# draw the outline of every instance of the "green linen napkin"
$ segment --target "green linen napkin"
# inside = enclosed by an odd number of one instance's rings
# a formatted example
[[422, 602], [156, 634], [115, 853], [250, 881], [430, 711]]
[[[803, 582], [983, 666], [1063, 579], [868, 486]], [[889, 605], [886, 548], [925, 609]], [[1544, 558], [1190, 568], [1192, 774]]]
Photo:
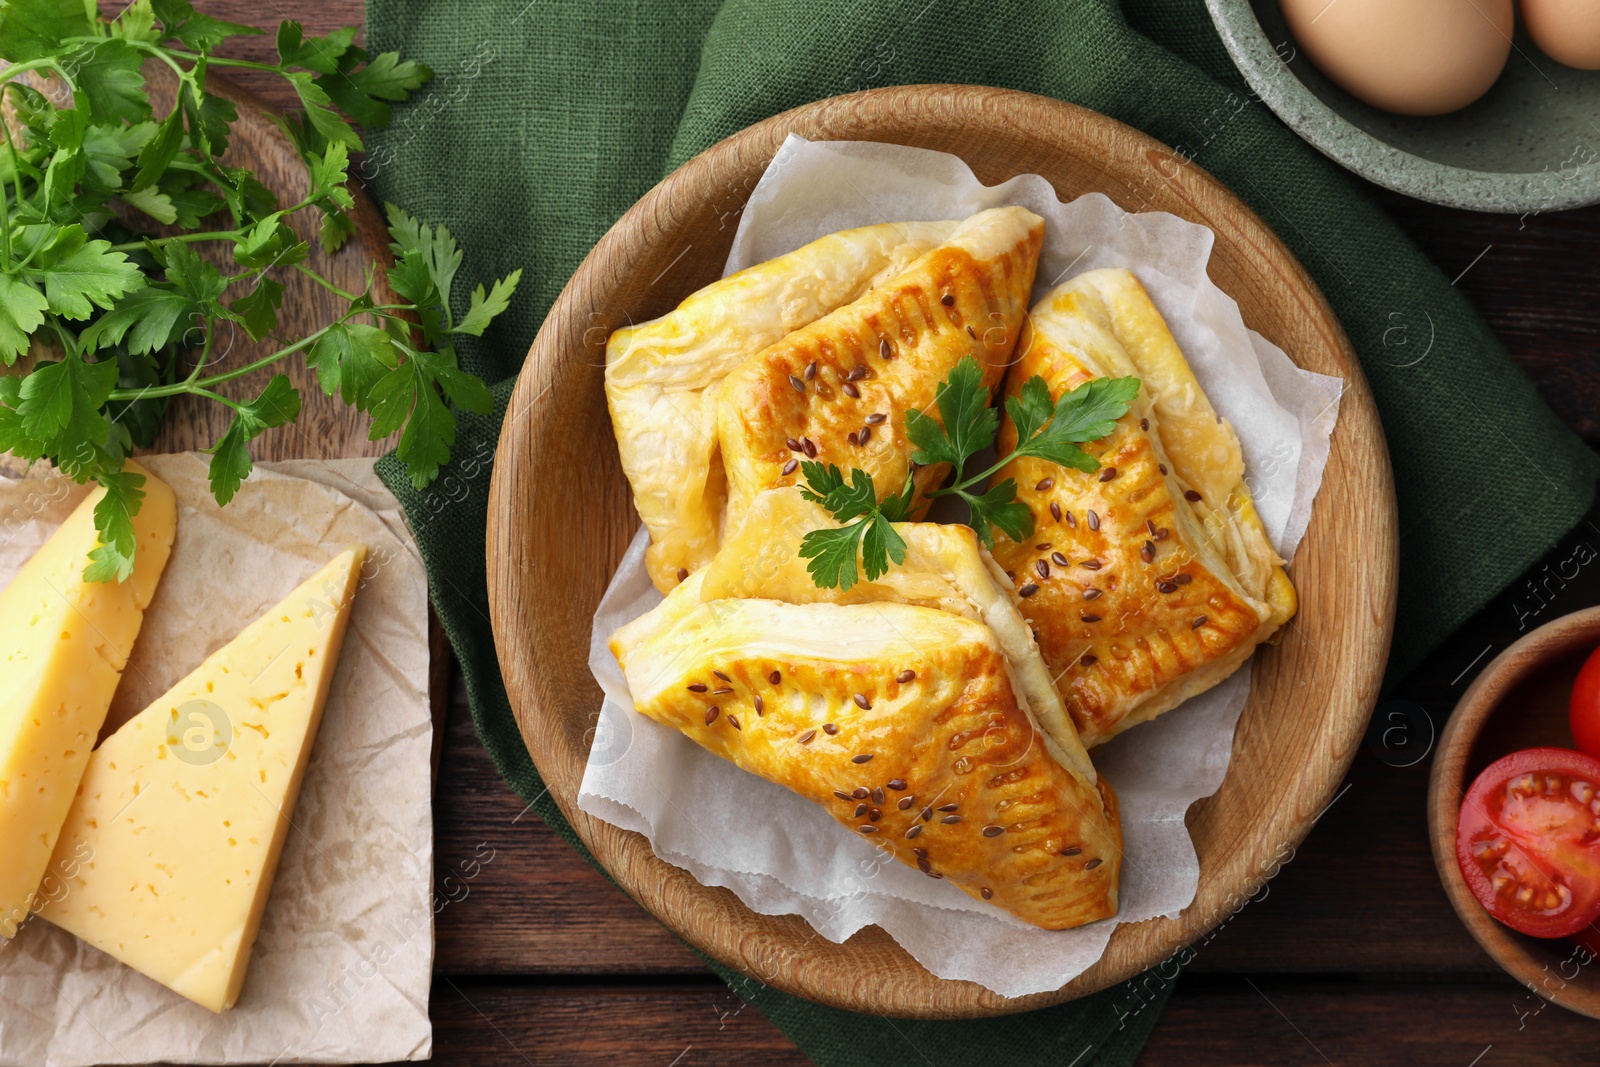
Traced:
[[[912, 1], [866, 4], [829, 0], [707, 0], [622, 4], [593, 0], [479, 0], [470, 4], [368, 0], [368, 47], [426, 61], [437, 80], [370, 138], [373, 183], [379, 196], [450, 227], [468, 251], [458, 291], [520, 267], [525, 273], [516, 301], [481, 340], [460, 339], [465, 366], [498, 385], [493, 415], [463, 417], [456, 452], [469, 495], [441, 510], [413, 491], [392, 456], [378, 468], [406, 508], [427, 563], [435, 605], [460, 659], [478, 729], [503, 775], [548, 823], [581, 848], [545, 792], [518, 734], [500, 678], [488, 621], [483, 538], [491, 457], [513, 379], [546, 311], [581, 259], [620, 215], [661, 177], [714, 142], [776, 112], [822, 97], [891, 84], [959, 82], [1016, 88], [1068, 100], [1117, 118], [1186, 153], [1239, 194], [1284, 238], [1326, 292], [1361, 357], [1381, 410], [1399, 489], [1401, 556], [1400, 605], [1389, 675], [1393, 681], [1549, 548], [1588, 509], [1598, 468], [1595, 455], [1559, 424], [1460, 295], [1341, 171], [1296, 138], [1250, 95], [1220, 45], [1200, 0]], [[1172, 987], [1157, 972], [1101, 995], [1022, 1016], [979, 1022], [905, 1023], [823, 1009], [724, 972], [738, 994], [763, 1011], [823, 1067], [878, 1063], [1124, 1064], [1133, 1062]]]

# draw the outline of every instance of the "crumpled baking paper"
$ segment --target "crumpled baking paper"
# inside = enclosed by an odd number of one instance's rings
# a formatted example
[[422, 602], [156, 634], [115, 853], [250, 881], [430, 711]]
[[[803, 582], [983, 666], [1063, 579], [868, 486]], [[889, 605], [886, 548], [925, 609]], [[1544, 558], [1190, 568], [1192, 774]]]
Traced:
[[[606, 644], [615, 629], [661, 601], [642, 567], [647, 535], [641, 528], [594, 616], [590, 666], [606, 695], [578, 800], [581, 810], [648, 837], [656, 854], [707, 884], [727, 887], [758, 914], [799, 914], [823, 937], [840, 943], [866, 925], [878, 924], [935, 976], [973, 981], [1011, 998], [1057, 989], [1098, 961], [1116, 924], [1176, 915], [1193, 900], [1200, 869], [1183, 817], [1192, 802], [1215, 792], [1225, 776], [1235, 727], [1251, 687], [1248, 665], [1222, 684], [1091, 753], [1119, 796], [1125, 843], [1118, 916], [1069, 931], [1041, 931], [893, 860], [834, 821], [821, 807], [711, 755], [681, 734], [634, 713], [625, 681]], [[745, 208], [724, 272], [730, 274], [842, 229], [889, 221], [959, 219], [986, 208], [1021, 204], [1047, 220], [1033, 300], [1080, 272], [1106, 267], [1130, 268], [1148, 290], [1217, 410], [1235, 426], [1243, 447], [1248, 481], [1272, 543], [1287, 560], [1303, 536], [1326, 462], [1343, 381], [1297, 368], [1280, 349], [1245, 327], [1236, 303], [1209, 280], [1205, 271], [1215, 237], [1209, 229], [1165, 213], [1127, 214], [1102, 194], [1090, 194], [1063, 204], [1043, 177], [1028, 174], [985, 188], [956, 156], [908, 147], [862, 142], [809, 142], [792, 134], [775, 157]]]
[[[432, 1050], [428, 1005], [433, 955], [431, 749], [426, 581], [420, 557], [397, 503], [376, 477], [371, 459], [261, 463], [227, 508], [218, 508], [207, 487], [207, 456], [189, 453], [138, 460], [175, 490], [179, 506], [177, 540], [107, 718], [106, 735], [142, 709], [348, 545], [365, 542], [369, 551], [327, 705], [239, 1002], [227, 1013], [213, 1014], [42, 920], [32, 918], [10, 943], [0, 940], [0, 1067], [68, 1067], [106, 1063], [365, 1063], [428, 1058]], [[53, 471], [37, 470], [25, 479], [0, 478], [0, 585], [14, 574], [88, 492]]]

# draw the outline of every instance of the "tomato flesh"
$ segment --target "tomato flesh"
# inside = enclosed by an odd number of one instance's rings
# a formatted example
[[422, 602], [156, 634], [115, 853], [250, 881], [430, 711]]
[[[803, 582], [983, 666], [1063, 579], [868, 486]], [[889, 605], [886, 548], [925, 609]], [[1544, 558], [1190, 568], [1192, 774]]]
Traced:
[[1539, 748], [1516, 752], [1488, 766], [1473, 783], [1461, 807], [1456, 838], [1457, 859], [1465, 879], [1479, 901], [1496, 919], [1523, 933], [1545, 938], [1570, 936], [1600, 917], [1600, 758], [1565, 749]]
[[1578, 676], [1570, 700], [1570, 726], [1577, 749], [1600, 759], [1600, 647], [1588, 657]]

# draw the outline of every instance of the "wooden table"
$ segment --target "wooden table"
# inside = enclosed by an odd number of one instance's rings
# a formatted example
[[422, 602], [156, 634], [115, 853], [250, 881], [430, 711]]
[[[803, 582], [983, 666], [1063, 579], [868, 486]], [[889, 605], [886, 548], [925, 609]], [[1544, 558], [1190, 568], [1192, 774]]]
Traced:
[[[1562, 589], [1554, 582], [1536, 619], [1522, 617], [1537, 602], [1513, 590], [1498, 598], [1426, 661], [1379, 712], [1340, 796], [1268, 888], [1198, 947], [1140, 1062], [1224, 1064], [1374, 1063], [1468, 1065], [1591, 1063], [1600, 1057], [1600, 1024], [1546, 1005], [1506, 977], [1472, 941], [1451, 910], [1434, 870], [1425, 825], [1426, 747], [1478, 667], [1530, 625], [1600, 601], [1600, 568], [1590, 566]], [[654, 1064], [669, 1067], [809, 1063], [775, 1027], [726, 988], [694, 955], [541, 823], [498, 775], [476, 736], [458, 677], [453, 688], [436, 803], [437, 961], [432, 1003], [436, 1063], [466, 1065]], [[1418, 203], [1375, 188], [1369, 191], [1477, 307], [1565, 423], [1594, 443], [1600, 439], [1600, 208], [1523, 218], [1472, 214]], [[362, 20], [361, 0], [279, 0], [264, 8], [244, 0], [210, 0], [197, 6], [244, 23], [295, 17], [317, 35]], [[1600, 548], [1600, 512], [1595, 512], [1548, 557], [1564, 561], [1580, 541]], [[271, 80], [239, 79], [282, 107], [294, 102]], [[236, 49], [245, 58], [268, 58], [268, 36]]]

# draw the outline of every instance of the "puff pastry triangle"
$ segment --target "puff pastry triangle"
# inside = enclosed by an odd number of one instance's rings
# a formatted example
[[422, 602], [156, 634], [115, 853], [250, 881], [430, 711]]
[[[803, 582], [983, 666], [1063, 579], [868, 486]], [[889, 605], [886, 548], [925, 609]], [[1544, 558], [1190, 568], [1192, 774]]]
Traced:
[[[996, 389], [1013, 354], [1026, 311], [1044, 232], [1043, 219], [1018, 206], [982, 211], [963, 222], [947, 239], [897, 277], [876, 287], [860, 299], [792, 333], [737, 368], [722, 384], [718, 406], [718, 435], [728, 482], [727, 534], [737, 530], [755, 496], [764, 489], [798, 482], [798, 459], [811, 458], [869, 472], [881, 497], [903, 486], [913, 449], [904, 435], [904, 415], [912, 407], [934, 415], [934, 390], [964, 356], [974, 356], [985, 370], [985, 386]], [[918, 518], [927, 505], [925, 495], [950, 474], [945, 464], [916, 471]]]
[[[1012, 604], [969, 533], [959, 528], [910, 523], [896, 525], [911, 549], [895, 580], [858, 584], [847, 594], [799, 583], [786, 568], [796, 545], [768, 553], [757, 538], [731, 538], [711, 566], [683, 583], [658, 608], [616, 632], [610, 646], [624, 669], [637, 711], [679, 730], [711, 752], [820, 804], [841, 824], [932, 877], [940, 877], [1034, 925], [1056, 930], [1114, 915], [1122, 849], [1115, 797], [1106, 781], [1084, 774], [1036, 719], [1037, 672], [1018, 662], [1038, 657]], [[778, 541], [797, 540], [817, 517], [792, 489], [763, 495], [745, 527]], [[1071, 746], [1088, 763], [1062, 715]]]
[[[1222, 681], [1295, 613], [1296, 595], [1252, 505], [1237, 436], [1215, 412], [1139, 280], [1126, 270], [1101, 270], [1082, 274], [1054, 290], [1032, 310], [1006, 390], [1014, 394], [1031, 375], [1042, 375], [1053, 397], [1096, 377], [1138, 376], [1143, 388], [1111, 436], [1085, 447], [1103, 466], [1088, 474], [1033, 457], [1012, 462], [995, 476], [1017, 480], [1018, 498], [1035, 513], [1036, 531], [1024, 544], [997, 533], [994, 557], [1010, 575], [1058, 690], [1085, 744], [1091, 748], [1137, 723], [1144, 722]], [[1015, 444], [1015, 428], [1005, 420], [998, 445], [1003, 454]]]
[[645, 560], [654, 584], [664, 593], [679, 583], [678, 570], [692, 572], [708, 562], [717, 548], [725, 503], [725, 480], [716, 447], [715, 392], [729, 371], [787, 334], [857, 299], [877, 282], [896, 275], [957, 229], [956, 221], [883, 224], [831, 234], [788, 254], [737, 273], [697, 291], [664, 317], [613, 332], [607, 343], [605, 386], [623, 468], [633, 489], [635, 504], [653, 539]]

